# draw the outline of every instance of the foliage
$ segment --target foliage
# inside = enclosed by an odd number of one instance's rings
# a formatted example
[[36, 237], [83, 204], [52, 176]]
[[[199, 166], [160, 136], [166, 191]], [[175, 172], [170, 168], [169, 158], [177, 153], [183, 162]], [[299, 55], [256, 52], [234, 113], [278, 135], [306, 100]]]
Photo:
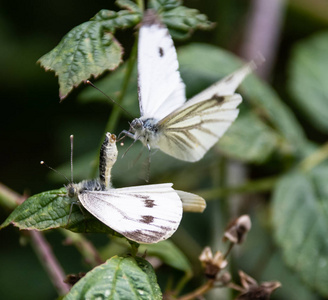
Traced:
[[[276, 86], [277, 90], [252, 73], [238, 89], [244, 100], [240, 108], [240, 115], [218, 144], [199, 163], [189, 164], [174, 160], [160, 153], [152, 157], [151, 174], [155, 182], [173, 182], [177, 188], [197, 193], [208, 199], [208, 208], [204, 216], [184, 216], [182, 227], [171, 240], [152, 245], [141, 245], [124, 242], [122, 237], [96, 219], [78, 205], [76, 199], [68, 197], [66, 188], [43, 192], [30, 197], [9, 214], [0, 229], [11, 225], [31, 232], [22, 235], [31, 238], [34, 231], [56, 230], [79, 250], [87, 263], [87, 274], [76, 283], [63, 299], [91, 298], [95, 295], [107, 299], [162, 299], [162, 294], [169, 299], [176, 299], [185, 293], [186, 300], [215, 288], [215, 282], [241, 292], [240, 298], [250, 292], [252, 286], [259, 288], [268, 284], [267, 280], [279, 280], [283, 286], [276, 291], [277, 299], [317, 299], [328, 296], [327, 281], [328, 243], [327, 208], [328, 146], [319, 144], [326, 139], [328, 125], [327, 106], [327, 78], [325, 65], [327, 61], [328, 33], [324, 31], [297, 42], [288, 58], [286, 83]], [[123, 49], [123, 36], [131, 33], [125, 29], [138, 28], [144, 8], [142, 1], [118, 0], [116, 4], [120, 11], [102, 9], [94, 17], [69, 31], [55, 48], [40, 58], [39, 62], [44, 69], [54, 71], [58, 77], [60, 100], [64, 99], [76, 87], [91, 77], [102, 77], [95, 85], [121, 105], [133, 116], [138, 116], [137, 88], [136, 40], [131, 49]], [[188, 97], [192, 96], [214, 82], [239, 68], [244, 63], [230, 52], [216, 46], [194, 42], [178, 47], [178, 56], [182, 78], [186, 84]], [[185, 6], [178, 0], [149, 0], [148, 6], [156, 10], [175, 40], [189, 39], [196, 29], [207, 30], [215, 28], [203, 13]], [[227, 233], [214, 227], [223, 228], [228, 221], [231, 209], [246, 212], [252, 216], [253, 227], [245, 244], [240, 247], [243, 259], [227, 257], [233, 244], [218, 246], [223, 252], [203, 252], [203, 259], [198, 259], [204, 246], [210, 243], [216, 250], [218, 238]], [[118, 186], [141, 184], [144, 156], [138, 161], [140, 146], [135, 145], [126, 155], [125, 159], [118, 160], [113, 169], [113, 182]], [[108, 105], [108, 101], [100, 92], [89, 88], [80, 93], [74, 107], [94, 107]], [[229, 160], [236, 160], [250, 171], [249, 180], [235, 187], [229, 180]], [[98, 130], [119, 132], [128, 123], [118, 107], [112, 107], [107, 126], [102, 123]], [[16, 206], [20, 196], [6, 191], [0, 185], [0, 204], [9, 210]], [[69, 231], [77, 233], [100, 233], [106, 240], [97, 250], [79, 234], [73, 239]], [[83, 164], [95, 170], [95, 145], [75, 160], [75, 165]], [[229, 272], [235, 273], [234, 266], [245, 269], [252, 277], [240, 272], [241, 285], [234, 284], [235, 279], [227, 279], [223, 270], [229, 260]], [[257, 196], [234, 207], [229, 196], [250, 193]], [[87, 177], [84, 171], [78, 167], [75, 171], [75, 180]], [[67, 175], [70, 167], [68, 163], [58, 169]], [[129, 145], [124, 145], [118, 150], [123, 154]], [[277, 77], [284, 73], [280, 64]], [[104, 233], [111, 235], [111, 242], [105, 237]], [[92, 124], [81, 119], [90, 129]], [[131, 55], [124, 58], [124, 52]], [[57, 118], [56, 125], [61, 126]], [[274, 83], [282, 81], [278, 78]], [[153, 263], [155, 270], [148, 261]]]

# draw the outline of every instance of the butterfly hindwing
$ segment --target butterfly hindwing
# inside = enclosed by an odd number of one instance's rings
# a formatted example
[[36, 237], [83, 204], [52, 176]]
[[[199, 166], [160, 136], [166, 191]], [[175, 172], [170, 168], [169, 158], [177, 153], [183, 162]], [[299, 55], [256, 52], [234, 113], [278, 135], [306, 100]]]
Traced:
[[106, 225], [130, 239], [139, 243], [155, 243], [168, 238], [175, 232], [182, 218], [182, 203], [180, 198], [177, 193], [173, 189], [171, 184], [158, 184], [154, 185], [140, 186], [115, 189], [111, 189], [104, 191], [89, 191], [80, 193], [78, 197], [83, 206], [92, 214]]
[[172, 156], [182, 160], [193, 161], [197, 161], [202, 158], [207, 151], [214, 145], [230, 126], [237, 117], [239, 112], [237, 106], [241, 103], [242, 99], [238, 93], [231, 96], [214, 97], [208, 100], [197, 102], [191, 106], [188, 102], [178, 110], [175, 111], [159, 122], [159, 130], [160, 134], [158, 144], [160, 149], [164, 152]]
[[139, 103], [141, 116], [147, 118], [161, 119], [185, 103], [185, 86], [181, 78], [178, 70], [179, 66], [176, 51], [171, 37], [167, 29], [159, 20], [155, 12], [151, 10], [146, 10], [144, 18], [139, 32], [138, 53], [138, 83]]

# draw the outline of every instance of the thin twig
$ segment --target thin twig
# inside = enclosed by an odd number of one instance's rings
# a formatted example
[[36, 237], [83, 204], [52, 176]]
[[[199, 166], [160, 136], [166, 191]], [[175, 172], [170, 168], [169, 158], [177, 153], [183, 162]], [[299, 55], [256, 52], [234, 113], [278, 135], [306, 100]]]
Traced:
[[[37, 254], [40, 261], [46, 270], [59, 295], [63, 295], [67, 293], [70, 289], [68, 285], [64, 283], [65, 274], [60, 264], [52, 251], [51, 247], [43, 236], [42, 233], [34, 230], [29, 231], [23, 231], [31, 236], [31, 243], [33, 248]], [[24, 197], [2, 184], [0, 184], [0, 195], [1, 197], [5, 196], [8, 203], [14, 204], [17, 206], [23, 202]]]
[[245, 28], [244, 42], [240, 50], [241, 56], [248, 60], [254, 59], [259, 53], [267, 60], [258, 68], [257, 72], [263, 79], [268, 79], [272, 69], [277, 53], [279, 40], [283, 19], [285, 0], [253, 0], [252, 2], [248, 21]]
[[59, 295], [64, 295], [68, 293], [70, 289], [69, 285], [64, 282], [65, 274], [63, 270], [53, 252], [49, 244], [41, 233], [37, 231], [33, 230], [29, 231], [31, 238], [32, 245], [41, 263], [44, 267], [49, 275], [50, 279], [55, 287]]
[[195, 299], [195, 298], [204, 294], [209, 291], [213, 287], [215, 280], [213, 279], [209, 279], [206, 283], [198, 288], [192, 292], [178, 298], [176, 299], [179, 300], [190, 300]]
[[0, 184], [0, 200], [1, 206], [3, 206], [9, 209], [13, 209], [12, 210], [24, 201], [26, 197], [22, 196], [8, 187], [1, 183]]
[[66, 230], [60, 229], [61, 233], [66, 237], [65, 245], [68, 245], [73, 244], [78, 250], [79, 251], [86, 262], [88, 264], [92, 267], [98, 266], [98, 265], [103, 263], [103, 261], [101, 258], [99, 253], [91, 242], [83, 237], [83, 235]]

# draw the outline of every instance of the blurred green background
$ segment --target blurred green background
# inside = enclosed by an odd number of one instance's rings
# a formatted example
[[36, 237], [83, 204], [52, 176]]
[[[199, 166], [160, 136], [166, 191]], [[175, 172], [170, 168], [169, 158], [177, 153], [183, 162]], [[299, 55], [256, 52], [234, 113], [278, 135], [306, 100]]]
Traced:
[[[52, 72], [46, 72], [35, 62], [44, 54], [51, 50], [70, 29], [90, 18], [103, 8], [117, 10], [112, 1], [25, 1], [12, 0], [0, 2], [0, 79], [2, 104], [1, 111], [1, 156], [0, 182], [20, 194], [31, 195], [44, 191], [58, 188], [66, 183], [65, 179], [54, 175], [47, 169], [39, 165], [40, 159], [59, 169], [69, 176], [68, 164], [70, 152], [69, 135], [74, 133], [74, 164], [76, 171], [75, 181], [92, 177], [96, 156], [112, 106], [105, 101], [84, 101], [78, 98], [80, 91], [92, 88], [82, 85], [71, 93], [63, 102], [59, 103], [57, 80]], [[283, 265], [280, 254], [270, 236], [266, 221], [268, 210], [265, 205], [269, 198], [267, 193], [246, 200], [240, 213], [251, 213], [254, 225], [246, 244], [241, 246], [234, 259], [234, 266], [245, 271], [258, 280], [280, 280], [284, 286], [274, 294], [273, 299], [321, 299], [305, 286], [292, 271]], [[308, 138], [319, 144], [327, 140], [327, 134], [316, 127], [291, 99], [286, 83], [289, 72], [288, 65], [295, 45], [301, 41], [328, 28], [328, 7], [325, 1], [292, 0], [283, 5], [281, 30], [273, 68], [268, 79], [284, 101], [293, 110], [306, 133]], [[2, 299], [55, 299], [57, 294], [26, 238], [16, 228], [10, 227], [0, 231], [0, 294]], [[216, 27], [210, 31], [196, 31], [189, 40], [176, 42], [178, 47], [197, 42], [213, 44], [237, 54], [241, 54], [252, 1], [239, 0], [203, 1], [184, 1], [185, 6], [196, 8], [208, 16], [209, 20], [216, 22]], [[227, 163], [224, 158], [213, 159], [213, 153], [209, 153], [204, 161], [192, 165], [179, 162], [158, 153], [152, 164], [152, 182], [174, 182], [176, 188], [194, 191], [214, 186], [226, 180], [220, 171], [222, 164]], [[224, 214], [227, 204], [223, 201], [211, 201], [204, 215], [186, 215], [176, 237], [192, 238], [195, 254], [208, 244], [217, 247], [224, 226], [232, 216]], [[89, 270], [73, 247], [63, 245], [63, 236], [57, 232], [48, 232], [46, 236], [66, 273], [76, 273]], [[124, 162], [118, 162], [114, 172], [114, 183], [120, 186], [127, 184], [143, 184], [143, 167], [146, 155], [134, 166], [132, 162], [141, 147], [135, 146], [127, 155]], [[274, 162], [265, 169], [258, 165], [249, 165], [249, 178], [261, 178], [277, 171]], [[133, 30], [119, 31], [116, 36], [125, 48], [125, 60], [128, 56], [133, 42]], [[106, 244], [106, 237], [95, 235], [90, 237], [98, 247]], [[129, 117], [122, 117], [116, 132], [128, 128]], [[2, 208], [0, 214], [1, 223], [8, 216], [9, 210]], [[127, 109], [137, 109], [137, 93], [135, 93], [135, 103]], [[198, 285], [195, 279], [190, 285]], [[244, 208], [251, 203], [251, 209]], [[139, 110], [132, 112], [137, 116]]]

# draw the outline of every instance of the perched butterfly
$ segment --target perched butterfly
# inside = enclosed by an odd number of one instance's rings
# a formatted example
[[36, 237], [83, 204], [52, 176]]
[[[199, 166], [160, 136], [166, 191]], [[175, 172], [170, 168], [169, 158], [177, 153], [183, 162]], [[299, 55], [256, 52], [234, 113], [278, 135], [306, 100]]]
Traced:
[[239, 111], [237, 107], [243, 99], [239, 94], [235, 94], [235, 91], [244, 78], [250, 73], [255, 66], [253, 62], [247, 64], [239, 70], [213, 85], [186, 102], [185, 91], [185, 86], [180, 76], [176, 51], [171, 37], [167, 29], [159, 20], [154, 11], [146, 10], [139, 33], [138, 52], [138, 94], [141, 117], [135, 119], [131, 122], [129, 131], [125, 130], [121, 132], [135, 141], [139, 140], [149, 149], [158, 148], [167, 154], [179, 159], [192, 162], [200, 160], [204, 155], [222, 136], [237, 117]]
[[141, 243], [155, 243], [169, 238], [177, 229], [181, 220], [183, 210], [187, 211], [202, 212], [206, 205], [204, 199], [196, 195], [190, 193], [174, 190], [171, 183], [148, 185], [114, 189], [111, 185], [111, 169], [117, 158], [116, 136], [109, 133], [107, 133], [100, 152], [100, 176], [99, 180], [86, 180], [76, 184], [71, 183], [66, 186], [69, 197], [77, 197], [82, 206], [99, 220], [114, 230], [131, 240]]

